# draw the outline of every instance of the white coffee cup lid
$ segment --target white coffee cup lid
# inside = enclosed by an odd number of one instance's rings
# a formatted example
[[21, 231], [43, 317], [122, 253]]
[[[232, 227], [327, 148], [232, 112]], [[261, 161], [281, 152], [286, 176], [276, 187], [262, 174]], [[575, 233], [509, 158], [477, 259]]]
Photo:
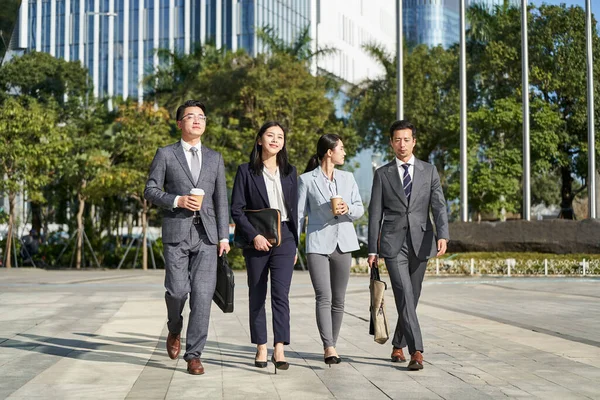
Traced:
[[197, 188], [192, 188], [190, 192], [191, 195], [204, 195], [205, 193], [203, 189]]
[[335, 195], [330, 197], [332, 198], [330, 199], [337, 198], [341, 198], [343, 197], [339, 195]]

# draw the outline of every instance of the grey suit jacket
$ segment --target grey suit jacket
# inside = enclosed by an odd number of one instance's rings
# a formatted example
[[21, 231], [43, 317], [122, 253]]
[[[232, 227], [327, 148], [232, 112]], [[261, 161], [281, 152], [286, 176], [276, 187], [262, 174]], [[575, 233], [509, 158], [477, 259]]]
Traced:
[[308, 216], [306, 243], [306, 253], [329, 254], [333, 253], [338, 245], [342, 252], [349, 252], [360, 248], [352, 221], [361, 217], [364, 213], [364, 208], [355, 179], [352, 173], [344, 171], [336, 170], [335, 175], [338, 193], [348, 205], [349, 210], [347, 214], [335, 217], [331, 211], [330, 194], [323, 177], [322, 169], [318, 167], [314, 170], [303, 174], [299, 177], [298, 202], [298, 220], [299, 234], [302, 230], [305, 216]]
[[[369, 208], [369, 253], [378, 253], [381, 258], [396, 258], [408, 233], [410, 235], [415, 253], [421, 261], [436, 255], [437, 249], [433, 226], [435, 224], [438, 239], [449, 239], [448, 221], [445, 200], [436, 168], [431, 164], [415, 159], [413, 182], [411, 196], [409, 204], [405, 195], [395, 159], [375, 171]], [[428, 213], [431, 208], [433, 221]]]
[[202, 145], [201, 147], [202, 159], [201, 171], [197, 182], [193, 182], [192, 176], [180, 140], [177, 143], [158, 149], [152, 162], [144, 194], [147, 200], [163, 209], [162, 230], [162, 238], [164, 243], [178, 243], [190, 234], [190, 229], [193, 222], [193, 211], [181, 208], [172, 208], [176, 196], [189, 195], [191, 188], [200, 188], [204, 190], [205, 194], [200, 212], [202, 222], [210, 242], [216, 244], [222, 239], [229, 238], [229, 223], [228, 204], [224, 162], [221, 154]]

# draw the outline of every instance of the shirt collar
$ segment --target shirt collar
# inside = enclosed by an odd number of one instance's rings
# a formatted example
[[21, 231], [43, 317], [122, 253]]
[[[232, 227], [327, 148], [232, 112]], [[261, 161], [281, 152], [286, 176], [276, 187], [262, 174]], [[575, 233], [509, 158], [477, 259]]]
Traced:
[[398, 168], [401, 168], [403, 164], [409, 164], [410, 166], [414, 166], [415, 162], [415, 158], [414, 155], [411, 155], [411, 156], [407, 163], [406, 163], [402, 161], [396, 157], [395, 158], [396, 163]]
[[[325, 173], [325, 171], [320, 167], [322, 166], [319, 166], [317, 167], [320, 172], [322, 177], [328, 182], [330, 182], [329, 178]], [[333, 174], [333, 180], [331, 181], [335, 181], [336, 179], [336, 170], [334, 167]]]
[[277, 180], [275, 179], [279, 178], [279, 168], [277, 167], [274, 174], [271, 174], [268, 169], [263, 167], [263, 174], [265, 175], [272, 180]]
[[184, 151], [189, 152], [192, 147], [196, 147], [200, 152], [201, 148], [201, 143], [200, 141], [197, 145], [193, 146], [181, 139], [181, 144], [184, 150]]

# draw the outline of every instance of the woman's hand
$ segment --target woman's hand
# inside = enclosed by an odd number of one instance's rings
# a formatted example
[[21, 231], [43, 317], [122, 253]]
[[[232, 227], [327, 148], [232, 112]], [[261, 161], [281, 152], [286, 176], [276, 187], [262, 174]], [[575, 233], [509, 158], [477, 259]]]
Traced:
[[337, 210], [336, 208], [337, 214], [338, 215], [343, 215], [347, 213], [348, 213], [349, 209], [348, 204], [343, 201], [337, 205]]
[[253, 244], [255, 249], [259, 251], [269, 251], [272, 246], [269, 242], [265, 237], [261, 235], [257, 235], [253, 240]]

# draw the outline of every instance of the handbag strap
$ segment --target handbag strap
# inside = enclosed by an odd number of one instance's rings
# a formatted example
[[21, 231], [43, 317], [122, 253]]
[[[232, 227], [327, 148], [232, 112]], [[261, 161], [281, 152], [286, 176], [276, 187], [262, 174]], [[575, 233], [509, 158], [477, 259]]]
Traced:
[[375, 266], [371, 267], [371, 273], [370, 275], [371, 279], [376, 280], [380, 280], [380, 277], [379, 268]]

